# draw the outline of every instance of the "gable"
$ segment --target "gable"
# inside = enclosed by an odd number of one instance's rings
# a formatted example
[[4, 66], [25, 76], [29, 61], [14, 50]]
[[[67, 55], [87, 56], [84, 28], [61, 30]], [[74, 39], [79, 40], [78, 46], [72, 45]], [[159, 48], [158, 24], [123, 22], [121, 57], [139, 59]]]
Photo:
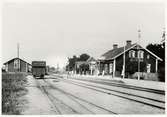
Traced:
[[14, 60], [19, 59], [21, 61], [25, 63], [28, 63], [30, 65], [32, 64], [30, 64], [27, 62], [19, 58], [14, 58], [4, 63], [4, 65], [8, 63], [14, 62]]

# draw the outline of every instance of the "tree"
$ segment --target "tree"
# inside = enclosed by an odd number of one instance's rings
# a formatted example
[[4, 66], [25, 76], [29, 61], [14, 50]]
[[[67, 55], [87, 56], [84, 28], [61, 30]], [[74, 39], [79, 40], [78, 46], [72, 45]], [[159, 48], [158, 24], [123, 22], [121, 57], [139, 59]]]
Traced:
[[88, 60], [90, 56], [89, 55], [84, 53], [85, 54], [81, 54], [79, 58], [79, 61], [87, 61]]
[[148, 47], [145, 47], [159, 57], [163, 59], [164, 62], [165, 58], [165, 43], [161, 43], [163, 44], [150, 44], [146, 46]]
[[[75, 69], [75, 65], [77, 61], [87, 61], [90, 56], [88, 54], [84, 53], [85, 54], [82, 54], [78, 57], [74, 55], [72, 58], [68, 58], [68, 65], [66, 67], [66, 71], [73, 71]], [[82, 70], [87, 70], [87, 66], [83, 65], [82, 68]], [[81, 69], [80, 68], [80, 70], [81, 70]]]
[[78, 60], [79, 58], [74, 55], [72, 58], [68, 58], [68, 60], [69, 64], [66, 66], [66, 70], [69, 71], [70, 71], [74, 70], [75, 66], [75, 64]]
[[165, 42], [164, 42], [160, 44], [151, 44], [147, 45], [147, 47], [146, 48], [162, 59], [164, 61], [159, 62], [158, 73], [160, 82], [161, 81], [165, 81]]

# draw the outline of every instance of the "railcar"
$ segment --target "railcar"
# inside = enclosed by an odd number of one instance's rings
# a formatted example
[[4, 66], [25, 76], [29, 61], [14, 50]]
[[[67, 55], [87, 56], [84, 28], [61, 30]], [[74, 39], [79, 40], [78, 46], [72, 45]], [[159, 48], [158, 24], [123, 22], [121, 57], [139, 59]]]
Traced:
[[46, 73], [46, 62], [44, 61], [32, 61], [32, 74], [35, 78], [39, 77], [40, 78], [44, 78], [44, 77]]

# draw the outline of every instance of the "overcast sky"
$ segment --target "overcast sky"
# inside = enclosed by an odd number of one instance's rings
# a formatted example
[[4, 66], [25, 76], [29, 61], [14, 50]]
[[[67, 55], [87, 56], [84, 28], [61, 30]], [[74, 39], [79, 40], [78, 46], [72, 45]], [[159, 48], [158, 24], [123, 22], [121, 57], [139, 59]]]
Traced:
[[118, 46], [123, 46], [127, 40], [132, 40], [132, 43], [138, 42], [138, 35], [137, 31], [140, 27], [141, 31], [141, 37], [140, 44], [145, 47], [149, 43], [159, 43], [162, 39], [162, 33], [165, 26], [165, 14], [164, 8], [165, 8], [163, 3], [153, 3], [149, 2], [147, 3], [143, 3], [139, 2], [135, 3], [125, 2], [127, 3], [119, 2], [120, 3], [112, 2], [54, 2], [50, 2], [40, 3], [42, 2], [14, 3], [10, 2], [3, 5], [3, 14], [2, 18], [3, 22], [2, 33], [2, 63], [17, 56], [17, 43], [20, 43], [20, 57], [25, 60], [31, 63], [31, 61], [36, 60], [46, 60], [47, 64], [55, 66], [59, 63], [61, 68], [65, 62], [67, 57], [71, 57], [74, 55], [79, 55], [83, 53], [86, 53], [96, 58], [112, 48], [113, 44], [117, 42]]

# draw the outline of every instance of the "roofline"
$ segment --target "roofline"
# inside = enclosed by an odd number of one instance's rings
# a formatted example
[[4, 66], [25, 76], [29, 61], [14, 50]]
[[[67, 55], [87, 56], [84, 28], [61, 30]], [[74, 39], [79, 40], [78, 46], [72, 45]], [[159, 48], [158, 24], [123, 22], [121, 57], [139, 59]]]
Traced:
[[16, 57], [12, 59], [7, 61], [8, 62], [3, 63], [4, 65], [8, 63], [10, 61], [14, 60], [15, 59], [19, 59], [29, 64], [30, 66], [31, 64], [21, 59], [21, 58]]
[[[106, 59], [109, 60], [111, 60], [116, 58], [123, 54], [124, 52], [123, 50], [123, 52], [110, 59]], [[126, 50], [125, 51], [125, 52], [129, 50], [138, 44], [136, 42], [134, 45]]]
[[146, 48], [144, 48], [144, 49], [157, 58], [161, 61], [163, 61], [163, 60], [152, 52]]
[[[144, 48], [140, 45], [141, 47], [151, 54], [155, 57], [161, 61], [164, 61], [162, 59], [150, 51], [148, 49]], [[124, 51], [123, 52], [114, 57], [109, 59], [104, 59], [106, 60], [110, 60], [114, 59], [118, 57], [124, 53]], [[137, 45], [138, 45], [140, 44], [135, 43], [134, 45], [126, 50], [125, 51], [126, 52], [132, 48]]]

